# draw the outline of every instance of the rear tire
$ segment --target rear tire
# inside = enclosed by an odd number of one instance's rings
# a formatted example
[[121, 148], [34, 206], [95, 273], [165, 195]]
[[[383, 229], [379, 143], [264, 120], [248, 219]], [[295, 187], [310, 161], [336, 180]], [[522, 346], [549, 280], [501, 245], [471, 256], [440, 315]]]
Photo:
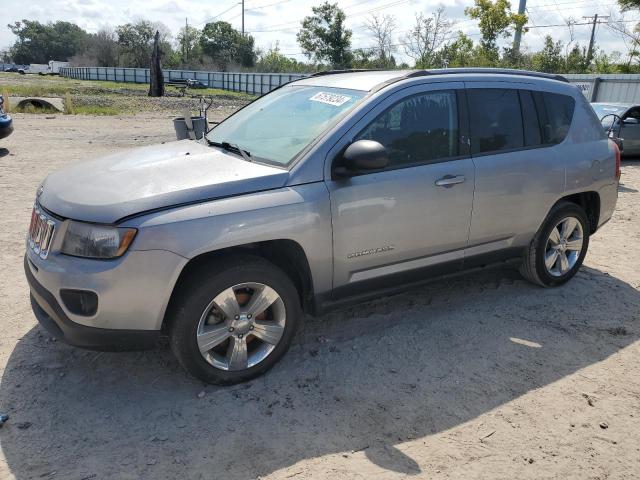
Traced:
[[179, 362], [189, 373], [205, 382], [215, 384], [232, 384], [246, 381], [262, 374], [274, 365], [288, 350], [302, 314], [298, 292], [290, 278], [279, 268], [266, 260], [255, 256], [234, 256], [208, 263], [191, 274], [181, 285], [173, 310], [174, 314], [169, 329], [170, 345]]
[[582, 264], [588, 249], [589, 239], [589, 224], [586, 213], [580, 206], [569, 202], [560, 202], [553, 207], [526, 250], [520, 272], [527, 280], [544, 287], [551, 287], [564, 284], [576, 274]]

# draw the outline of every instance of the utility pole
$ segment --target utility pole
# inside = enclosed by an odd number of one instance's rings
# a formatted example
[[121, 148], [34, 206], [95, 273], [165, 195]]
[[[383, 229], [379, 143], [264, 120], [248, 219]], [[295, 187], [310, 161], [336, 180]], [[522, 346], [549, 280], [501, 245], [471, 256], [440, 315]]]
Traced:
[[242, 21], [241, 32], [244, 37], [245, 29], [245, 4], [244, 0], [241, 1], [242, 9]]
[[595, 41], [595, 35], [596, 27], [600, 22], [599, 20], [611, 18], [608, 16], [599, 16], [597, 13], [593, 16], [584, 16], [583, 19], [589, 20], [593, 19], [592, 26], [591, 36], [586, 59], [586, 65], [588, 68], [591, 63], [593, 54], [593, 49]]
[[185, 18], [185, 25], [184, 46], [184, 56], [185, 64], [188, 58], [188, 45], [189, 47], [188, 38], [188, 18]]
[[[522, 26], [518, 25], [516, 29], [514, 37], [513, 50], [513, 54], [514, 58], [517, 58], [519, 54], [521, 40], [522, 30]], [[518, 14], [521, 15], [525, 13], [526, 9], [526, 0], [520, 0], [519, 3]]]

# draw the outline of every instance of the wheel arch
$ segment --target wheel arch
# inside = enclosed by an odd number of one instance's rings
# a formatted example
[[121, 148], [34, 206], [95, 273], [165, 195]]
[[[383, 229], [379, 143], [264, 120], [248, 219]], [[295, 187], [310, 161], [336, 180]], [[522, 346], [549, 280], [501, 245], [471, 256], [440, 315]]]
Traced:
[[185, 285], [187, 279], [200, 274], [208, 266], [215, 263], [218, 259], [231, 255], [239, 256], [246, 255], [258, 256], [267, 260], [283, 270], [292, 281], [298, 292], [302, 308], [304, 312], [314, 313], [316, 308], [314, 297], [313, 281], [309, 264], [305, 251], [299, 243], [293, 240], [285, 239], [278, 239], [251, 243], [205, 252], [189, 260], [182, 269], [172, 291], [162, 322], [162, 331], [166, 332], [174, 311], [176, 300], [183, 285]]
[[594, 191], [584, 191], [567, 195], [559, 199], [554, 206], [563, 201], [573, 203], [580, 206], [586, 212], [589, 223], [589, 234], [591, 235], [597, 230], [599, 221], [601, 204], [600, 196], [598, 192]]

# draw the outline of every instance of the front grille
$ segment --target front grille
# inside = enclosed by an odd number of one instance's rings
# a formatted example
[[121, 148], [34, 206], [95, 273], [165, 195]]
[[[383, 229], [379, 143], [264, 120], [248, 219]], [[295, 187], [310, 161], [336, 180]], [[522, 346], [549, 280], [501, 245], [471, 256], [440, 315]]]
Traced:
[[32, 213], [28, 236], [28, 246], [38, 255], [44, 259], [48, 256], [50, 246], [54, 235], [55, 227], [55, 222], [49, 217], [36, 205], [34, 205]]

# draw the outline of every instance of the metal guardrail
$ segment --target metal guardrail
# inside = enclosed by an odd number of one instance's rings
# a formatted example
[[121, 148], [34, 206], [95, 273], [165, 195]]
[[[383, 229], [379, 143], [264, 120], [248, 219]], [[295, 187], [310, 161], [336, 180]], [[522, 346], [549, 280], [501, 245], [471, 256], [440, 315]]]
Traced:
[[[309, 74], [289, 73], [213, 72], [206, 71], [164, 70], [164, 81], [193, 79], [204, 83], [209, 87], [257, 95], [264, 94], [285, 83], [305, 77]], [[564, 76], [573, 84], [577, 86], [590, 101], [640, 103], [640, 74], [588, 74], [565, 74]], [[69, 67], [60, 69], [60, 76], [85, 80], [105, 80], [118, 82], [141, 83], [149, 83], [149, 69], [139, 68], [99, 67]]]
[[[200, 81], [209, 87], [214, 88], [257, 95], [262, 95], [287, 82], [303, 78], [309, 75], [290, 73], [254, 73], [193, 71], [181, 70], [162, 70], [165, 82], [190, 79]], [[132, 83], [149, 83], [149, 69], [139, 68], [104, 67], [62, 67], [59, 74], [65, 77], [86, 80], [101, 80]]]

